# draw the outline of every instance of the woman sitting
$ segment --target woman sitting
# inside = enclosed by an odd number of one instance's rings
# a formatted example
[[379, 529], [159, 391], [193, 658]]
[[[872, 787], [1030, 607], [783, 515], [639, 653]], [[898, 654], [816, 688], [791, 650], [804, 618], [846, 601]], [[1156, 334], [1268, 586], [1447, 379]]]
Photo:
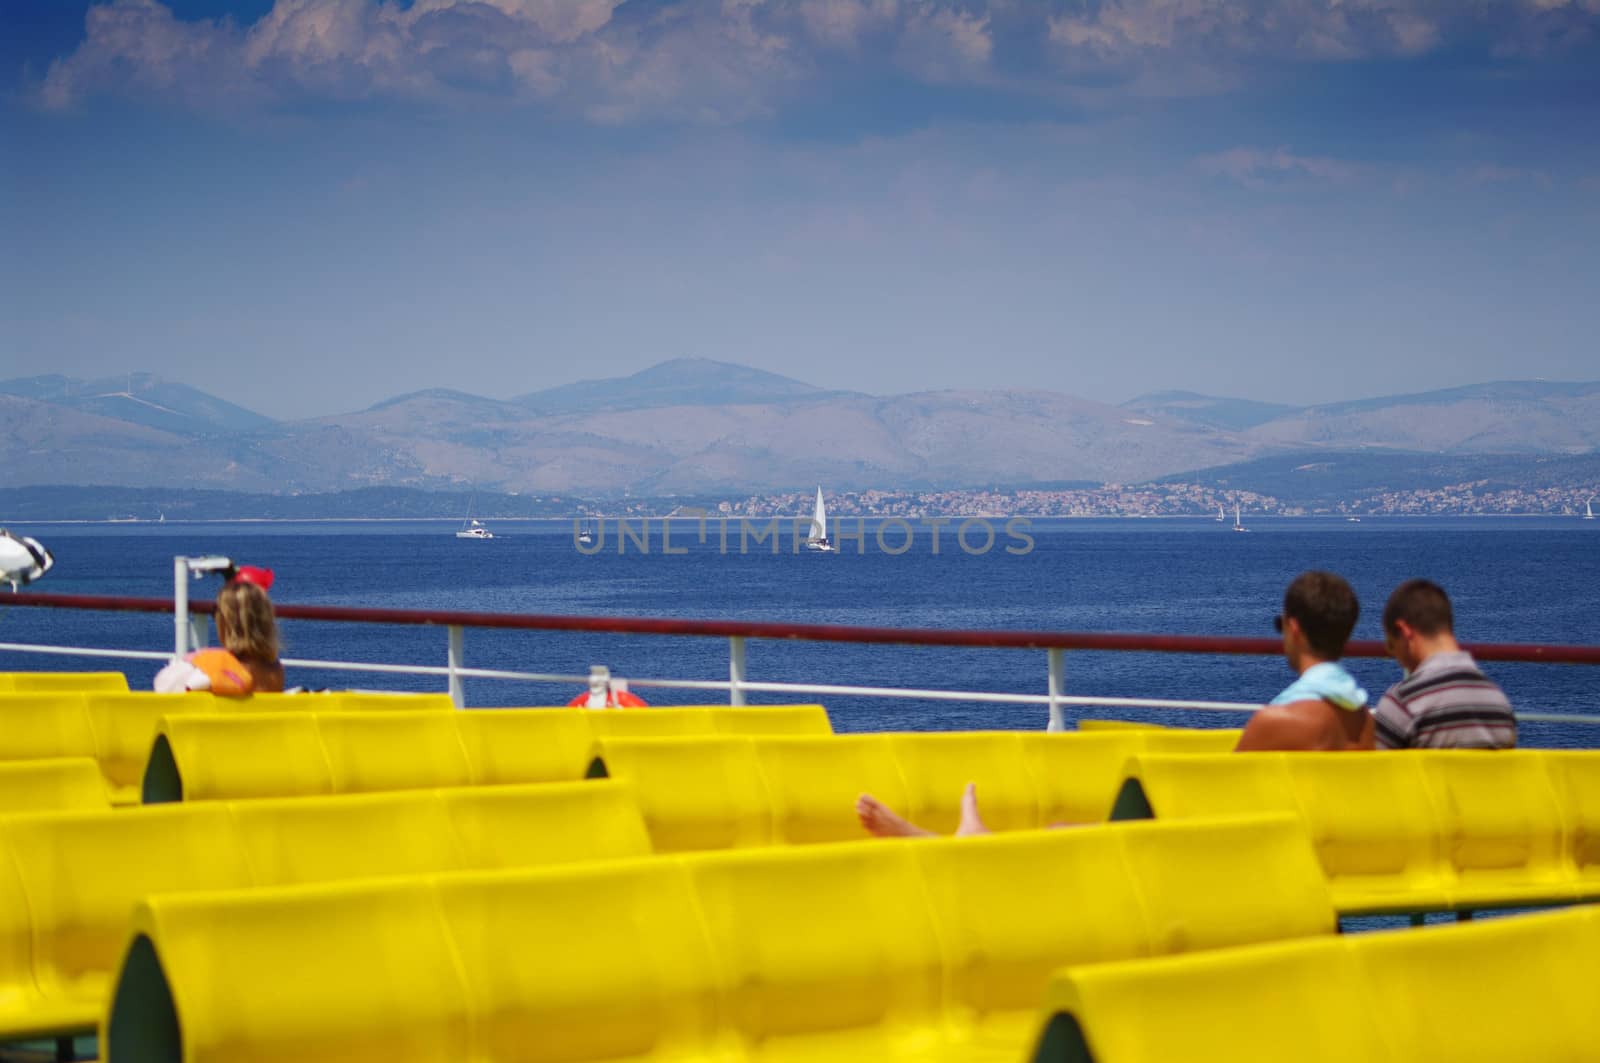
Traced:
[[284, 670], [278, 658], [278, 637], [272, 605], [267, 593], [274, 577], [270, 570], [242, 565], [218, 593], [215, 616], [220, 648], [205, 648], [170, 663], [155, 677], [155, 688], [157, 692], [210, 691], [218, 696], [241, 697], [258, 692], [281, 692], [284, 688]]

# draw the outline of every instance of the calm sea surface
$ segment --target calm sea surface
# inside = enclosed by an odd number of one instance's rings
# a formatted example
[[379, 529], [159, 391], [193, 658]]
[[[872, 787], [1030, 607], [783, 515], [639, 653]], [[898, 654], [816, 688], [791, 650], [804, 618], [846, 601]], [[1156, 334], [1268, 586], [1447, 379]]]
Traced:
[[[864, 553], [850, 542], [836, 555], [769, 553], [765, 545], [740, 555], [737, 525], [722, 553], [714, 523], [704, 546], [690, 521], [673, 525], [674, 556], [662, 555], [659, 521], [651, 525], [651, 554], [617, 553], [613, 524], [602, 553], [586, 557], [574, 547], [570, 522], [491, 522], [493, 541], [457, 541], [453, 522], [13, 526], [49, 545], [58, 563], [38, 590], [171, 597], [171, 557], [215, 553], [275, 569], [278, 602], [398, 608], [764, 620], [869, 625], [1269, 636], [1286, 582], [1305, 568], [1329, 568], [1349, 578], [1364, 604], [1357, 638], [1380, 638], [1378, 617], [1389, 590], [1405, 577], [1426, 576], [1446, 585], [1456, 604], [1458, 633], [1466, 640], [1600, 644], [1596, 570], [1600, 525], [1572, 519], [1332, 520], [1259, 518], [1245, 536], [1209, 519], [1034, 521], [1031, 553], [1008, 555], [1002, 522], [994, 549], [978, 557], [962, 551], [946, 527], [937, 556], [925, 526], [903, 555], [881, 553], [869, 521]], [[747, 653], [749, 679], [1044, 693], [1047, 667], [1043, 651], [921, 649], [752, 642]], [[725, 640], [469, 631], [465, 650], [472, 666], [573, 673], [603, 662], [621, 676], [727, 679]], [[1067, 689], [1070, 694], [1267, 700], [1292, 678], [1281, 659], [1090, 653], [1067, 654]], [[6, 608], [0, 591], [0, 640], [162, 650], [171, 645], [171, 617]], [[834, 697], [825, 699], [839, 730], [1041, 727], [1043, 708]], [[284, 622], [284, 656], [444, 664], [443, 630]], [[1488, 668], [1521, 709], [1600, 714], [1600, 669], [1496, 663]], [[472, 705], [546, 704], [568, 699], [578, 688], [476, 681], [466, 689]], [[442, 689], [442, 681], [292, 670], [290, 682], [315, 687]], [[1527, 745], [1600, 745], [1600, 729], [1529, 723], [1522, 736]], [[1375, 697], [1399, 675], [1390, 661], [1357, 659], [1350, 668]], [[82, 660], [0, 652], [0, 669], [92, 667]], [[130, 682], [147, 689], [156, 665], [126, 662]], [[1195, 713], [1182, 721], [1204, 725], [1237, 724], [1237, 718]], [[685, 694], [642, 691], [655, 704], [701, 700]], [[196, 597], [215, 594], [215, 579], [193, 586]], [[1138, 718], [1138, 712], [1099, 710], [1094, 715]], [[893, 528], [885, 540], [897, 548], [905, 532]]]

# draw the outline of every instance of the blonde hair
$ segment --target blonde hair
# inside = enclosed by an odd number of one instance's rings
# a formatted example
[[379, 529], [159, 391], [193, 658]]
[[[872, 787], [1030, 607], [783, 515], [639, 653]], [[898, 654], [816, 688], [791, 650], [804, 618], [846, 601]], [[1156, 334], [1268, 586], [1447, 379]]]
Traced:
[[219, 637], [226, 649], [240, 659], [251, 658], [264, 663], [277, 661], [279, 650], [278, 637], [272, 605], [266, 593], [254, 584], [235, 581], [225, 585], [218, 594], [216, 616]]

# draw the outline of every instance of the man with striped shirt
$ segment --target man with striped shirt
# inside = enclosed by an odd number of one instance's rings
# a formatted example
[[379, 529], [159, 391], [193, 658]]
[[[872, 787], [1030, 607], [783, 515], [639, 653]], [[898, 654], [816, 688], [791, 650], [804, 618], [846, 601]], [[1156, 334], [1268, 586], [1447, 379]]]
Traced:
[[1459, 646], [1453, 634], [1453, 612], [1445, 590], [1429, 580], [1417, 579], [1401, 584], [1390, 597], [1382, 616], [1386, 648], [1407, 674], [1385, 693], [1373, 713], [1379, 748], [1465, 748], [1506, 749], [1515, 747], [1517, 730], [1513, 709], [1502, 690], [1482, 673], [1470, 655]]

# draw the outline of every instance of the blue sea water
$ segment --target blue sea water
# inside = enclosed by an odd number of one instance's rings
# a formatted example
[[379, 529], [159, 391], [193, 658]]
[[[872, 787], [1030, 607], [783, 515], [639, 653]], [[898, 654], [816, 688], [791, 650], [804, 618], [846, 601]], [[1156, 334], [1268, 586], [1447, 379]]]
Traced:
[[[915, 525], [911, 548], [895, 556], [881, 550], [869, 521], [863, 549], [848, 541], [837, 555], [791, 554], [787, 534], [776, 557], [765, 544], [741, 554], [736, 524], [724, 553], [714, 523], [704, 545], [691, 522], [673, 523], [671, 556], [661, 553], [661, 523], [652, 523], [648, 555], [631, 542], [619, 555], [613, 523], [602, 552], [587, 557], [574, 546], [570, 522], [493, 522], [494, 541], [457, 541], [448, 522], [300, 523], [37, 524], [15, 529], [42, 539], [58, 559], [39, 591], [171, 597], [172, 556], [218, 553], [276, 570], [275, 600], [284, 603], [496, 612], [763, 620], [884, 626], [1270, 636], [1285, 584], [1305, 568], [1328, 568], [1349, 578], [1364, 604], [1357, 638], [1378, 638], [1382, 602], [1395, 584], [1414, 575], [1437, 579], [1452, 593], [1463, 640], [1600, 644], [1595, 575], [1600, 526], [1571, 519], [1256, 519], [1248, 536], [1208, 519], [1033, 521], [1031, 551], [1012, 555], [1000, 520], [995, 548], [981, 555], [964, 552], [947, 526], [935, 555], [929, 528]], [[1044, 652], [750, 642], [747, 677], [756, 680], [1045, 692]], [[471, 666], [580, 674], [603, 662], [620, 676], [726, 679], [728, 647], [723, 639], [471, 631], [465, 649]], [[1292, 678], [1281, 658], [1070, 652], [1065, 659], [1069, 694], [1266, 701]], [[160, 650], [172, 645], [172, 620], [166, 616], [7, 608], [0, 594], [0, 640]], [[445, 663], [444, 630], [285, 621], [285, 657]], [[840, 730], [1041, 727], [1044, 708], [832, 697], [824, 699]], [[1493, 664], [1488, 669], [1522, 710], [1600, 714], [1600, 670], [1590, 667]], [[565, 702], [578, 688], [472, 680], [466, 688], [472, 706]], [[442, 689], [443, 680], [297, 671], [289, 682], [315, 687]], [[1526, 745], [1600, 745], [1600, 729], [1532, 722], [1522, 732]], [[1350, 668], [1375, 697], [1399, 677], [1392, 661], [1354, 660]], [[0, 653], [0, 669], [94, 667], [81, 659]], [[1236, 726], [1238, 717], [1099, 710], [1086, 714]], [[126, 662], [134, 686], [148, 688], [156, 663]], [[652, 704], [704, 701], [688, 692], [648, 692]], [[196, 596], [215, 594], [215, 581], [194, 585]], [[905, 530], [891, 528], [885, 543], [897, 548]]]

